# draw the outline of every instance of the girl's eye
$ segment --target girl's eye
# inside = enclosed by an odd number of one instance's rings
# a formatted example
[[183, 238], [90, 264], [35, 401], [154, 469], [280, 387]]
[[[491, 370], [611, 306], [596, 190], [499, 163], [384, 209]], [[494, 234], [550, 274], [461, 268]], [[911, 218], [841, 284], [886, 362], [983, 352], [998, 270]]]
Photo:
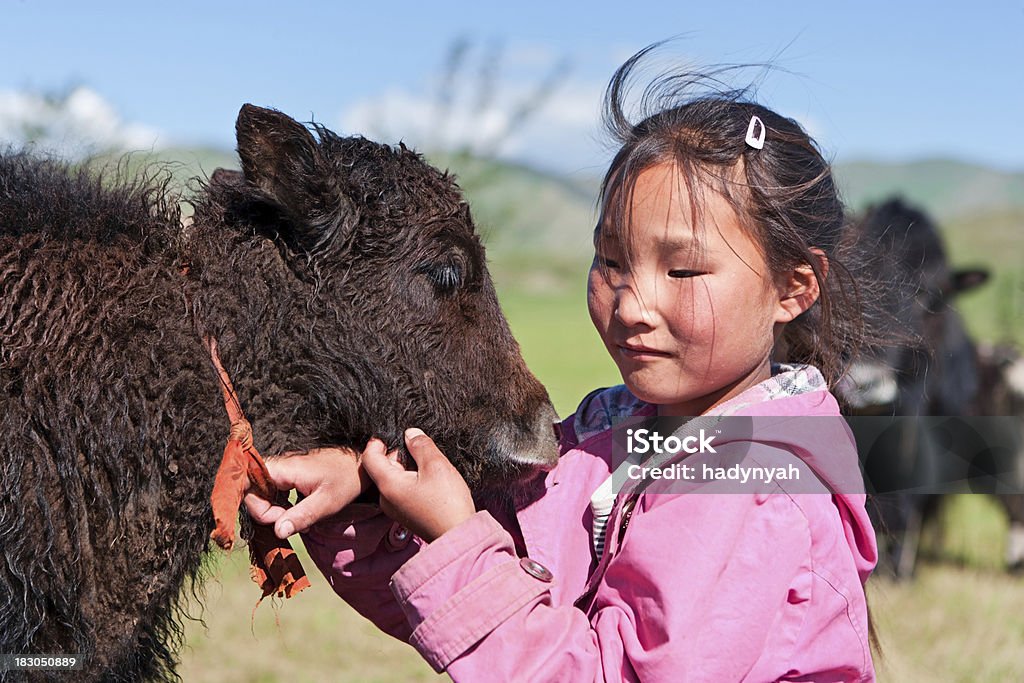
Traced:
[[689, 278], [699, 276], [705, 274], [700, 271], [681, 269], [676, 269], [674, 270], [670, 270], [668, 274], [670, 278]]
[[606, 257], [598, 256], [598, 261], [601, 266], [611, 269], [615, 269], [619, 268], [619, 263], [612, 259]]

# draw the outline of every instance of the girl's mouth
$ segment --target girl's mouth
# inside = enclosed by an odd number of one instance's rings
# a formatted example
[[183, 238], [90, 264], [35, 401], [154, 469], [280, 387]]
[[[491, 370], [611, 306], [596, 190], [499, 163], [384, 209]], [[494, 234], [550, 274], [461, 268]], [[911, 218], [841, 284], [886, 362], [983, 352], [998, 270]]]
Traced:
[[669, 357], [671, 354], [644, 345], [623, 343], [617, 345], [623, 355], [628, 358], [640, 360]]

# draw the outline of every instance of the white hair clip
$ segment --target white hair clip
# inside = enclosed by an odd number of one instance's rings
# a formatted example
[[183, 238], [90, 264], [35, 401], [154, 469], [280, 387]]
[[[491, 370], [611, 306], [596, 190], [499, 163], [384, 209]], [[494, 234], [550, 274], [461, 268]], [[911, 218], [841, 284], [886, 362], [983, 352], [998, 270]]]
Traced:
[[[746, 134], [745, 140], [746, 144], [753, 148], [760, 150], [764, 147], [765, 134], [766, 130], [764, 124], [758, 116], [754, 115], [750, 120]], [[758, 134], [755, 136], [755, 130], [758, 130]]]

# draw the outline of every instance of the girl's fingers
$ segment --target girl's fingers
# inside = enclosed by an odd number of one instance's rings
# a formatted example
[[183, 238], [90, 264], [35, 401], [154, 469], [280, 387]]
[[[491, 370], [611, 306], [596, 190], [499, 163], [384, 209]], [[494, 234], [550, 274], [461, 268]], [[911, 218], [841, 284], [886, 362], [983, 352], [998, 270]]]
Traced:
[[290, 452], [264, 458], [269, 474], [277, 489], [285, 491], [295, 489], [302, 491], [308, 488], [317, 481], [311, 481], [311, 477], [317, 478], [310, 468], [310, 462], [328, 462], [341, 464], [355, 461], [355, 455], [350, 451], [339, 448], [320, 448], [311, 450], [305, 453], [299, 452]]
[[361, 463], [364, 470], [383, 493], [401, 475], [406, 472], [397, 460], [397, 456], [393, 457], [387, 453], [384, 443], [376, 439], [371, 439], [363, 453]]
[[422, 471], [433, 461], [439, 458], [446, 459], [431, 438], [418, 428], [410, 428], [405, 431], [405, 437], [407, 449], [420, 470]]
[[274, 524], [286, 510], [283, 506], [276, 505], [253, 493], [247, 493], [243, 500], [250, 516], [258, 524], [267, 525]]
[[318, 521], [338, 511], [336, 500], [320, 488], [290, 507], [286, 508], [269, 502], [254, 493], [246, 494], [244, 501], [250, 515], [255, 522], [262, 525], [274, 525], [277, 538], [285, 539], [297, 532], [304, 531]]
[[321, 488], [315, 490], [286, 510], [282, 509], [282, 513], [277, 515], [274, 522], [275, 534], [279, 539], [285, 539], [297, 532], [302, 532], [321, 520], [334, 514], [340, 510], [338, 499], [327, 490]]

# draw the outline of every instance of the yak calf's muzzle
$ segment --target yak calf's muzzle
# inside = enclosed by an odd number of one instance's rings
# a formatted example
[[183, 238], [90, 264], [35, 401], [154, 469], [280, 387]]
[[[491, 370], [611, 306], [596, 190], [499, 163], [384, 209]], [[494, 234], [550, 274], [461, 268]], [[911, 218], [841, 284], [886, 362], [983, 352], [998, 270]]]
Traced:
[[538, 470], [550, 470], [557, 464], [559, 456], [559, 445], [552, 426], [559, 418], [550, 403], [545, 401], [536, 411], [527, 428], [511, 423], [505, 423], [499, 426], [492, 435], [490, 441], [491, 450], [498, 458], [510, 461], [530, 474]]

